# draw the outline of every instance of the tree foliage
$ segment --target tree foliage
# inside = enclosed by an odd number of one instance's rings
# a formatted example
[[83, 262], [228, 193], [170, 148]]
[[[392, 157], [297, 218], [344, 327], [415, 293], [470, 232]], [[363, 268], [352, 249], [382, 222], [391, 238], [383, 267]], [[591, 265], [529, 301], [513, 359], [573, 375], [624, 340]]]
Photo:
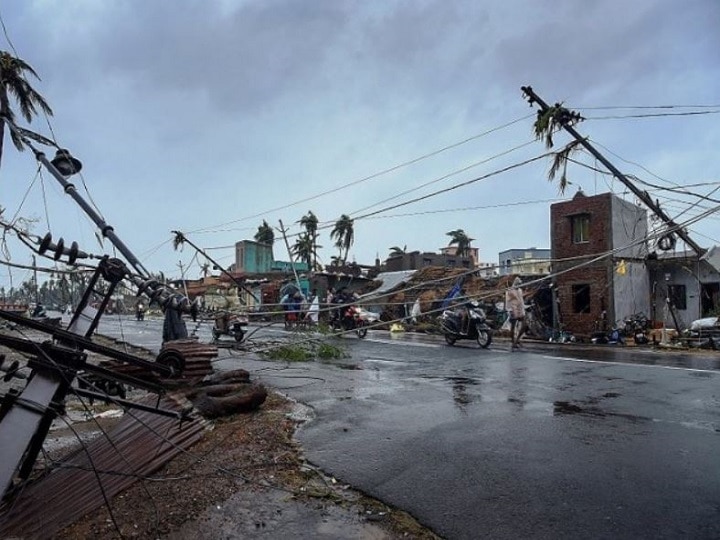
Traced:
[[308, 268], [312, 268], [314, 248], [312, 239], [308, 233], [302, 233], [297, 239], [291, 250], [296, 257], [307, 264]]
[[305, 228], [306, 234], [310, 240], [312, 251], [312, 263], [307, 266], [313, 270], [318, 270], [317, 253], [319, 247], [317, 244], [318, 232], [318, 219], [312, 211], [307, 211], [309, 212], [299, 220], [300, 225]]
[[[15, 122], [16, 115], [11, 105], [11, 98], [15, 101], [22, 115], [29, 124], [40, 111], [48, 115], [54, 114], [46, 101], [28, 82], [26, 77], [27, 73], [40, 80], [37, 74], [30, 65], [6, 51], [0, 51], [0, 163], [1, 161], [5, 135], [6, 121]], [[19, 135], [11, 131], [10, 133], [11, 139], [18, 150], [22, 151], [24, 147], [22, 140]]]
[[339, 255], [338, 259], [344, 264], [346, 263], [350, 247], [354, 244], [354, 220], [345, 214], [342, 214], [336, 223], [330, 234], [330, 237], [335, 240], [335, 245], [339, 251]]
[[463, 229], [457, 229], [452, 231], [447, 232], [446, 235], [452, 237], [448, 245], [456, 245], [456, 252], [458, 256], [466, 257], [469, 256], [471, 244], [474, 239], [467, 236], [467, 235]]
[[263, 220], [262, 224], [258, 228], [257, 232], [254, 236], [254, 240], [260, 243], [271, 245], [273, 245], [275, 238], [274, 231], [272, 227], [268, 224], [266, 220]]
[[562, 103], [557, 103], [553, 106], [549, 107], [545, 110], [538, 110], [536, 120], [533, 125], [533, 130], [536, 138], [544, 141], [548, 149], [554, 147], [553, 135], [565, 125], [571, 126], [584, 119], [581, 115], [562, 106]]

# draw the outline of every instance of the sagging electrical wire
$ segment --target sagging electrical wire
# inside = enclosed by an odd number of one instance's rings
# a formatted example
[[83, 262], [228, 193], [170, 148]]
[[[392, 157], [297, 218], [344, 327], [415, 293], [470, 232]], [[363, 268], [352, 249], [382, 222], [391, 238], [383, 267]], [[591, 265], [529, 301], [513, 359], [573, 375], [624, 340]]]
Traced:
[[315, 195], [278, 207], [266, 210], [262, 212], [234, 220], [225, 222], [214, 226], [206, 227], [191, 231], [187, 234], [193, 234], [207, 231], [248, 220], [264, 216], [272, 213], [299, 205], [371, 180], [390, 173], [460, 146], [516, 124], [535, 116], [531, 113], [490, 129], [483, 132], [401, 163], [392, 166], [388, 168]]
[[447, 179], [499, 158], [535, 143], [535, 138], [525, 143], [521, 144], [502, 152], [473, 163], [465, 167], [458, 169], [447, 174], [396, 194], [354, 211], [348, 215], [352, 216], [368, 210], [374, 207], [396, 199], [408, 194], [419, 190], [431, 185]]
[[720, 109], [716, 110], [700, 111], [677, 112], [661, 113], [628, 114], [624, 115], [589, 116], [583, 117], [587, 120], [609, 120], [620, 119], [643, 118], [670, 117], [677, 116], [700, 116], [720, 113]]

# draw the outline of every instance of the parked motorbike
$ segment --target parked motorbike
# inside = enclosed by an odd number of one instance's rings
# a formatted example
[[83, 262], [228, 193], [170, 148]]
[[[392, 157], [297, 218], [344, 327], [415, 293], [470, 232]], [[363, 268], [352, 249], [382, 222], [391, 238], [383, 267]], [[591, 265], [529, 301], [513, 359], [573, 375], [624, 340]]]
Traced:
[[481, 348], [488, 348], [492, 341], [492, 329], [487, 322], [486, 314], [478, 302], [472, 301], [466, 305], [446, 310], [437, 318], [442, 332], [448, 345], [454, 345], [457, 340], [465, 339], [476, 340], [478, 344]]
[[331, 319], [330, 324], [333, 330], [346, 332], [355, 331], [360, 339], [367, 336], [369, 320], [363, 311], [358, 307], [354, 305], [346, 305], [339, 308], [340, 313], [338, 317]]
[[243, 341], [249, 321], [247, 316], [226, 312], [222, 312], [217, 314], [214, 320], [214, 325], [212, 329], [212, 336], [217, 341], [221, 336], [226, 335], [233, 337], [238, 344]]
[[648, 344], [649, 342], [648, 334], [650, 326], [650, 322], [644, 314], [638, 313], [639, 314], [634, 314], [624, 320], [624, 333], [626, 337], [632, 337], [635, 344], [641, 345]]

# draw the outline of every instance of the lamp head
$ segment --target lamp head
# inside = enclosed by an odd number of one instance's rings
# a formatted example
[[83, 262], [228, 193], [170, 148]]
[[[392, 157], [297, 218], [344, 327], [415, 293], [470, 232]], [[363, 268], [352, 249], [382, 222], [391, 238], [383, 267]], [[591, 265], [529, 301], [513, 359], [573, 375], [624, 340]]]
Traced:
[[71, 155], [69, 151], [65, 149], [58, 149], [55, 157], [51, 162], [55, 167], [63, 176], [67, 177], [77, 173], [82, 169], [82, 163]]

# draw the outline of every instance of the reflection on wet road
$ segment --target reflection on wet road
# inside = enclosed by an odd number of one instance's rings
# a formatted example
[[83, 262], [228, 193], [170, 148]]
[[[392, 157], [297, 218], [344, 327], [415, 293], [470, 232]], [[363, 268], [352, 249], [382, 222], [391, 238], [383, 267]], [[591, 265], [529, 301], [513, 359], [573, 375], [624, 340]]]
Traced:
[[256, 377], [311, 407], [315, 417], [297, 433], [308, 458], [329, 473], [394, 506], [407, 510], [445, 538], [720, 538], [720, 375], [716, 356], [581, 347], [557, 350], [530, 344], [525, 352], [510, 354], [501, 342], [484, 351], [472, 346], [447, 347], [431, 336], [392, 338], [387, 333], [372, 332], [367, 340], [331, 338], [345, 346], [352, 357], [336, 361], [285, 365], [255, 360], [228, 350], [218, 368], [248, 368]]

